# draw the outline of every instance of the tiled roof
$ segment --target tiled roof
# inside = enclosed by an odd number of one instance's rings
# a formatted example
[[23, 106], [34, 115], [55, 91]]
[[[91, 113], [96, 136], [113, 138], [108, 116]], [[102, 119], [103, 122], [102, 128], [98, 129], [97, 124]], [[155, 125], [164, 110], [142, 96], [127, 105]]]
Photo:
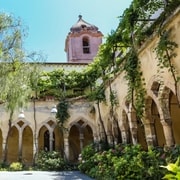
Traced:
[[79, 15], [79, 19], [76, 24], [73, 25], [70, 30], [72, 31], [70, 32], [78, 32], [82, 30], [89, 30], [98, 31], [98, 27], [96, 27], [96, 26], [86, 22], [86, 21], [83, 20], [81, 15]]

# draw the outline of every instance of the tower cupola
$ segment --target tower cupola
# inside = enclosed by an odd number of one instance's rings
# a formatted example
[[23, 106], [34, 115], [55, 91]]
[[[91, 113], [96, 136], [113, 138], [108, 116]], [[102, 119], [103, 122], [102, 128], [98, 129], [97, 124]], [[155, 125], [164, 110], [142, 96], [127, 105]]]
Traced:
[[65, 50], [67, 54], [67, 61], [71, 63], [89, 63], [93, 61], [93, 59], [97, 54], [99, 47], [102, 42], [102, 40], [103, 34], [97, 29], [99, 28], [94, 25], [89, 23], [82, 19], [82, 15], [79, 15], [78, 20], [70, 29], [70, 31], [66, 39]]
[[79, 19], [76, 24], [73, 25], [70, 30], [72, 32], [79, 32], [84, 30], [89, 31], [98, 31], [98, 28], [94, 25], [88, 23], [82, 19], [82, 15], [79, 15]]

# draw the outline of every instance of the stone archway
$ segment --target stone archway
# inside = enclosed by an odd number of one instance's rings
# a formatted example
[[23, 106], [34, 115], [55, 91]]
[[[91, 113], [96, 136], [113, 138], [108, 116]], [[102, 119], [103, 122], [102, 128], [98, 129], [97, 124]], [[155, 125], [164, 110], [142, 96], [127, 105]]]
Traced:
[[144, 127], [145, 125], [146, 140], [148, 145], [161, 146], [162, 148], [165, 144], [166, 146], [166, 140], [164, 128], [167, 125], [163, 125], [165, 124], [164, 117], [164, 113], [162, 112], [168, 111], [164, 109], [164, 105], [167, 103], [162, 103], [167, 100], [166, 96], [164, 99], [164, 93], [162, 92], [164, 85], [160, 83], [159, 77], [153, 76], [150, 81], [149, 83], [147, 93], [148, 91], [148, 96], [146, 100], [145, 107], [145, 118], [143, 119]]
[[[161, 123], [163, 127], [164, 134], [166, 142], [165, 145], [169, 147], [174, 145], [175, 143], [174, 137], [173, 134], [173, 128], [172, 123], [173, 125], [172, 116], [170, 110], [170, 106], [171, 104], [170, 99], [171, 89], [168, 87], [164, 85], [162, 85], [161, 90], [159, 94], [159, 102], [160, 106], [159, 110], [160, 112]], [[172, 101], [173, 103], [173, 99], [171, 99]], [[169, 84], [170, 86], [170, 83]]]
[[151, 108], [151, 115], [153, 119], [153, 124], [151, 125], [154, 125], [155, 134], [157, 145], [158, 146], [163, 147], [166, 143], [166, 142], [163, 129], [161, 122], [160, 116], [156, 105], [154, 101], [152, 101]]
[[60, 151], [62, 154], [63, 156], [63, 145], [64, 141], [63, 140], [63, 136], [59, 128], [54, 120], [50, 119], [46, 120], [39, 129], [38, 131], [39, 133], [38, 139], [39, 151], [43, 150], [52, 151]]
[[113, 128], [112, 129], [113, 134], [114, 138], [114, 144], [117, 144], [122, 143], [122, 138], [120, 126], [119, 119], [117, 112], [119, 110], [116, 110], [116, 112], [112, 121]]
[[141, 121], [142, 120], [138, 120], [137, 123], [137, 136], [138, 144], [140, 144], [142, 148], [146, 150], [147, 149], [147, 145], [146, 141], [145, 132], [144, 126]]
[[[48, 129], [44, 124], [44, 127], [43, 125], [39, 131], [38, 146], [39, 144], [38, 148], [39, 146], [39, 151], [45, 150], [46, 151], [50, 150], [49, 149], [49, 147], [47, 147], [46, 148], [46, 143], [45, 136], [46, 138], [48, 133], [49, 135], [49, 130]], [[48, 146], [49, 146], [49, 142], [48, 141]], [[49, 138], [48, 139], [49, 141]]]
[[147, 145], [145, 137], [145, 131], [144, 127], [142, 123], [142, 120], [140, 119], [136, 116], [136, 112], [132, 106], [129, 102], [125, 100], [123, 105], [124, 109], [121, 112], [121, 121], [119, 121], [120, 129], [122, 138], [122, 142], [125, 143], [130, 144], [134, 144], [134, 145], [138, 143], [139, 144], [145, 149], [147, 149]]
[[54, 138], [55, 151], [57, 151], [61, 152], [62, 158], [64, 155], [64, 140], [62, 131], [57, 125], [54, 129], [54, 131], [53, 131], [55, 139]]
[[78, 160], [79, 154], [81, 153], [80, 142], [80, 135], [79, 128], [75, 125], [73, 125], [70, 130], [69, 135], [69, 152], [70, 152], [69, 156], [69, 160], [73, 162], [79, 161]]
[[129, 124], [128, 117], [125, 110], [123, 110], [122, 113], [122, 121], [120, 122], [120, 126], [122, 138], [122, 142], [124, 143], [128, 143], [126, 144], [132, 143], [131, 131], [130, 130]]
[[[175, 144], [180, 144], [180, 137], [179, 126], [180, 128], [179, 121], [180, 110], [179, 107], [179, 102], [177, 97], [175, 94], [175, 90], [171, 83], [166, 83], [166, 84], [162, 89], [161, 97], [162, 119], [164, 121], [162, 121], [164, 129], [166, 141], [166, 145], [168, 146], [172, 146]], [[166, 86], [167, 85], [169, 86]]]
[[84, 141], [83, 145], [85, 148], [85, 146], [90, 144], [93, 143], [93, 133], [91, 127], [88, 125], [87, 124], [84, 128]]
[[19, 150], [18, 146], [19, 142], [19, 134], [18, 130], [14, 125], [11, 129], [10, 134], [8, 138], [8, 143], [7, 141], [8, 145], [7, 143], [8, 147], [7, 154], [7, 161], [8, 163], [17, 162], [19, 159], [19, 153], [18, 155]]
[[145, 130], [146, 141], [148, 145], [151, 145], [163, 147], [166, 143], [166, 142], [162, 125], [160, 117], [158, 110], [158, 108], [155, 101], [149, 96], [148, 96], [145, 103], [145, 115], [143, 119], [143, 122]]
[[22, 136], [22, 162], [26, 164], [32, 164], [33, 162], [33, 133], [30, 127], [28, 126], [26, 126], [23, 131]]
[[180, 130], [179, 132], [180, 126], [179, 120], [180, 114], [180, 106], [177, 98], [174, 93], [170, 90], [168, 95], [169, 97], [169, 109], [171, 117], [172, 125], [173, 136], [175, 143], [175, 144], [179, 145], [180, 143]]
[[80, 154], [82, 150], [85, 146], [90, 144], [93, 143], [93, 131], [91, 127], [87, 122], [83, 120], [78, 120], [80, 121], [76, 121], [70, 126], [69, 137], [69, 152], [70, 152], [69, 156], [69, 160], [74, 162], [78, 161], [79, 154]]

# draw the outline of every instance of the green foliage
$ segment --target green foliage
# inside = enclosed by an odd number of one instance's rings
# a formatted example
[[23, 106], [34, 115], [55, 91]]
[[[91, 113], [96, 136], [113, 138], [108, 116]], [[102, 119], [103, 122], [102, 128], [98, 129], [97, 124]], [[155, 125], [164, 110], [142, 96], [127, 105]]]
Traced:
[[101, 102], [105, 102], [106, 101], [105, 90], [103, 85], [99, 86], [96, 86], [96, 88], [88, 94], [88, 97], [90, 101], [94, 101], [98, 103]]
[[63, 125], [63, 124], [70, 116], [68, 110], [68, 106], [69, 106], [68, 102], [65, 98], [61, 98], [57, 106], [57, 110], [56, 117], [58, 121], [59, 124], [62, 125]]
[[[59, 69], [49, 72], [44, 72], [42, 73], [40, 79], [39, 77], [38, 85], [41, 96], [51, 95], [57, 98], [59, 98], [63, 95], [69, 96], [68, 92], [65, 92], [72, 89], [79, 89], [83, 90], [90, 86], [93, 83], [94, 75], [89, 73], [89, 71], [83, 72], [85, 71], [79, 72], [74, 71], [66, 72], [63, 70], [65, 69]], [[74, 94], [74, 96], [77, 96], [77, 94]]]
[[14, 162], [10, 164], [9, 169], [11, 171], [22, 171], [23, 167], [22, 163], [18, 162]]
[[64, 76], [65, 76], [64, 71], [63, 69], [59, 69], [51, 72], [42, 72], [38, 80], [38, 85], [41, 97], [42, 96], [47, 96], [51, 95], [57, 98], [59, 98], [64, 90], [65, 89]]
[[[83, 89], [89, 87], [93, 90], [88, 97], [96, 101], [100, 102], [105, 100], [104, 90], [106, 89], [107, 82], [115, 77], [117, 73], [120, 73], [124, 70], [126, 74], [126, 78], [129, 87], [127, 96], [129, 101], [132, 103], [138, 117], [141, 118], [143, 114], [145, 96], [146, 92], [144, 88], [144, 82], [143, 75], [140, 69], [140, 63], [138, 59], [138, 48], [153, 32], [157, 32], [158, 28], [162, 29], [162, 25], [165, 20], [176, 8], [179, 4], [179, 0], [168, 1], [167, 6], [162, 0], [133, 0], [130, 7], [125, 10], [122, 16], [119, 24], [116, 30], [112, 31], [106, 38], [106, 43], [102, 44], [100, 47], [97, 55], [93, 62], [82, 72], [70, 72], [65, 74], [64, 72], [60, 70], [49, 73], [47, 77], [42, 79], [47, 83], [43, 88], [45, 93], [53, 94], [58, 97], [62, 92], [63, 87], [66, 87], [66, 89], [79, 88]], [[164, 32], [161, 37], [157, 49], [158, 57], [160, 61], [159, 66], [168, 66], [170, 71], [175, 75], [175, 67], [166, 60], [175, 56], [175, 55], [172, 51], [176, 47], [176, 43], [169, 41], [166, 37], [168, 33]], [[153, 20], [149, 18], [159, 9], [165, 9], [158, 18]], [[169, 53], [169, 57], [164, 53], [165, 51]], [[174, 76], [176, 82], [179, 78]], [[119, 52], [118, 56], [115, 55]]]
[[180, 158], [178, 157], [177, 161], [174, 163], [170, 163], [166, 166], [160, 166], [167, 169], [168, 170], [168, 174], [167, 172], [166, 175], [162, 178], [164, 179], [171, 180], [175, 179], [173, 180], [180, 180]]
[[65, 163], [59, 152], [51, 151], [52, 152], [48, 151], [50, 152], [41, 151], [38, 155], [37, 162], [37, 166], [39, 170], [54, 170], [52, 171], [59, 170], [64, 170], [65, 166]]
[[0, 162], [0, 171], [7, 171], [8, 169], [8, 165], [3, 162]]
[[20, 20], [15, 18], [12, 16], [1, 13], [0, 16], [0, 57], [1, 61], [0, 66], [0, 97], [1, 101], [6, 102], [6, 109], [12, 113], [16, 108], [21, 107], [22, 107], [24, 103], [28, 98], [30, 94], [29, 77], [29, 64], [25, 62], [25, 56], [26, 56], [22, 45], [24, 34], [25, 36]]
[[165, 31], [167, 30], [162, 31], [162, 29], [159, 34], [160, 34], [160, 38], [158, 43], [155, 49], [157, 56], [158, 60], [158, 64], [159, 70], [157, 71], [161, 73], [164, 71], [161, 69], [165, 68], [170, 72], [174, 80], [175, 86], [175, 90], [177, 96], [178, 87], [177, 89], [177, 84], [180, 78], [180, 77], [177, 76], [177, 71], [173, 63], [172, 62], [173, 58], [176, 57], [176, 53], [173, 51], [179, 46], [176, 43], [170, 40], [170, 31]]
[[[56, 70], [52, 72], [44, 73], [40, 79], [38, 85], [42, 95], [53, 95], [58, 98], [61, 97], [62, 93], [66, 90], [75, 88], [79, 88], [83, 90], [89, 86], [94, 91], [91, 95], [91, 99], [103, 99], [103, 93], [97, 88], [100, 87], [104, 90], [106, 87], [108, 81], [113, 78], [116, 77], [117, 73], [120, 73], [124, 70], [126, 74], [126, 78], [129, 86], [128, 97], [133, 104], [137, 112], [137, 116], [141, 117], [143, 113], [145, 91], [143, 85], [144, 87], [143, 77], [142, 73], [140, 69], [140, 63], [137, 56], [138, 52], [138, 48], [152, 33], [157, 31], [159, 27], [162, 28], [162, 25], [165, 20], [179, 4], [179, 0], [177, 2], [176, 0], [168, 1], [168, 5], [165, 5], [162, 0], [135, 0], [131, 3], [130, 7], [125, 10], [118, 25], [117, 29], [112, 31], [106, 38], [106, 43], [102, 44], [100, 47], [97, 55], [92, 63], [88, 65], [86, 69], [81, 72], [71, 71], [73, 72], [66, 72], [62, 69]], [[161, 14], [157, 20], [150, 21], [151, 16], [160, 8], [165, 10]], [[163, 49], [164, 43], [159, 43], [159, 56], [162, 59], [161, 64], [167, 66], [167, 62], [164, 57], [160, 55]], [[170, 46], [169, 51], [175, 44], [171, 42], [167, 42]], [[172, 71], [174, 71], [174, 67], [170, 65]], [[160, 38], [163, 40], [165, 34]], [[176, 55], [172, 53], [170, 57]], [[115, 55], [119, 52], [118, 56]], [[77, 97], [77, 94], [73, 95]]]
[[150, 147], [147, 151], [143, 150], [140, 145], [135, 145], [119, 144], [115, 148], [104, 151], [104, 150], [100, 151], [96, 151], [94, 146], [87, 146], [82, 152], [82, 160], [79, 166], [80, 171], [98, 180], [102, 180], [106, 179], [110, 180], [117, 179], [131, 179], [135, 180], [144, 179], [149, 180], [154, 179], [159, 180], [163, 177], [166, 172], [165, 168], [160, 167], [168, 163], [167, 162], [171, 163], [179, 154], [179, 147], [175, 147], [164, 152], [163, 148], [154, 148]]
[[110, 93], [110, 100], [112, 108], [113, 108], [113, 107], [118, 105], [117, 93], [115, 91], [111, 90]]
[[142, 77], [142, 73], [140, 70], [140, 63], [137, 56], [136, 52], [133, 49], [127, 57], [127, 61], [125, 62], [124, 69], [126, 73], [125, 79], [126, 78], [128, 82], [128, 99], [133, 105], [136, 111], [137, 116], [140, 118], [142, 117], [143, 113], [143, 109], [145, 105], [145, 94], [146, 92], [144, 86]]
[[93, 168], [95, 165], [94, 159], [93, 157], [95, 153], [95, 150], [93, 146], [91, 145], [86, 146], [82, 151], [81, 154], [82, 160], [78, 167], [79, 168], [81, 172], [88, 174], [88, 170], [90, 169], [94, 169]]
[[170, 37], [170, 33], [169, 31], [165, 31], [161, 33], [160, 39], [158, 43], [156, 48], [155, 48], [158, 60], [159, 60], [159, 64], [157, 65], [161, 68], [165, 68], [164, 67], [169, 69], [169, 71], [171, 67], [172, 69], [172, 65], [170, 61], [172, 58], [176, 57], [176, 54], [174, 53], [175, 47], [176, 49], [178, 45], [175, 42], [171, 41], [169, 35]]

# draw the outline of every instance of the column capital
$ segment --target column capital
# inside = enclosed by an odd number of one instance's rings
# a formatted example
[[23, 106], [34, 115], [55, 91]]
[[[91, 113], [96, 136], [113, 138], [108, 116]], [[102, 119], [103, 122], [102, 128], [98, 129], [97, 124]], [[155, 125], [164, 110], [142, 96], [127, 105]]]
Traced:
[[64, 138], [68, 138], [69, 136], [69, 131], [68, 130], [64, 130], [63, 132]]
[[172, 121], [170, 117], [166, 119], [164, 118], [160, 120], [160, 121], [163, 126], [171, 126], [172, 125]]

